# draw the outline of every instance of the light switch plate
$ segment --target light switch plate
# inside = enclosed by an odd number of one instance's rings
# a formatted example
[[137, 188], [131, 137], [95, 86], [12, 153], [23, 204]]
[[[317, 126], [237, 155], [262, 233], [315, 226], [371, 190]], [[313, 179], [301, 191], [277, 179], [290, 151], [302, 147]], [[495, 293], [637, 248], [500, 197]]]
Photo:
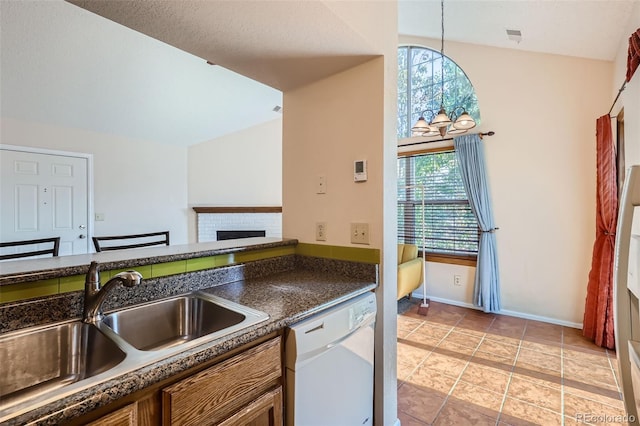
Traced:
[[316, 191], [317, 194], [325, 194], [326, 192], [326, 176], [322, 175], [318, 176]]
[[356, 244], [369, 244], [369, 223], [351, 223], [351, 243]]

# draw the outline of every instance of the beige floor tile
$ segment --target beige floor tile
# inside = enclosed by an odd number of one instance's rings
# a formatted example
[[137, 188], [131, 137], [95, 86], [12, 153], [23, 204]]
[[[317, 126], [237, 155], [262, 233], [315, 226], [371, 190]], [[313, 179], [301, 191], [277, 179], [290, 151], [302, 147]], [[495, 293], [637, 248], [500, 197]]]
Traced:
[[489, 353], [502, 357], [507, 358], [514, 359], [518, 352], [518, 346], [492, 340], [488, 339], [484, 339], [478, 348], [478, 351]]
[[443, 342], [446, 342], [456, 344], [462, 346], [469, 347], [473, 349], [478, 347], [483, 338], [483, 334], [471, 334], [458, 331], [457, 326], [451, 333], [447, 335]]
[[443, 355], [434, 352], [421, 364], [426, 368], [431, 369], [432, 371], [441, 373], [450, 376], [458, 378], [460, 374], [466, 366], [467, 362], [466, 360], [461, 360]]
[[419, 420], [413, 417], [408, 414], [401, 411], [399, 411], [398, 414], [398, 418], [400, 421], [402, 426], [426, 426], [429, 424], [427, 423]]
[[398, 390], [398, 411], [406, 414], [418, 420], [428, 424], [432, 424], [444, 403], [446, 395], [438, 392], [408, 383], [404, 383]]
[[529, 321], [527, 324], [524, 335], [525, 341], [528, 337], [535, 338], [559, 343], [562, 342], [563, 334], [563, 327], [558, 325], [551, 324], [533, 321]]
[[586, 365], [586, 368], [582, 368], [578, 365], [573, 364], [568, 366], [568, 362], [565, 362], [565, 368], [563, 373], [563, 377], [566, 384], [572, 387], [579, 388], [591, 387], [603, 390], [618, 390], [618, 386], [612, 369], [599, 368]]
[[468, 360], [469, 358], [476, 350], [475, 348], [467, 346], [463, 346], [456, 343], [451, 342], [444, 338], [437, 346], [434, 350], [434, 352], [453, 357], [455, 358]]
[[551, 375], [560, 375], [562, 370], [562, 361], [560, 357], [539, 352], [528, 349], [521, 349], [515, 364], [516, 368], [530, 371], [539, 372]]
[[560, 356], [562, 355], [562, 346], [560, 342], [553, 342], [541, 339], [529, 337], [525, 336], [521, 343], [521, 349], [525, 349], [539, 352], [544, 353], [549, 355]]
[[464, 371], [460, 379], [461, 380], [484, 389], [500, 394], [504, 394], [510, 379], [510, 373], [506, 372], [503, 370], [479, 364], [470, 363]]
[[406, 381], [409, 376], [413, 373], [417, 366], [413, 364], [408, 364], [403, 362], [402, 359], [398, 359], [397, 364], [397, 372], [396, 374], [398, 382], [398, 386], [402, 384], [402, 382]]
[[560, 373], [550, 374], [546, 374], [541, 372], [523, 369], [519, 367], [515, 367], [513, 374], [513, 377], [517, 377], [528, 381], [536, 383], [540, 385], [553, 388], [559, 390], [562, 388], [563, 380]]
[[620, 393], [616, 390], [610, 390], [599, 388], [595, 386], [573, 387], [569, 385], [565, 384], [564, 389], [565, 394], [570, 394], [582, 398], [595, 401], [604, 404], [620, 409], [624, 409], [624, 404]]
[[416, 316], [412, 306], [408, 315], [400, 315], [398, 321], [398, 416], [404, 426], [485, 424], [490, 425], [562, 425], [586, 424], [575, 414], [591, 415], [603, 425], [623, 414], [624, 409], [616, 379], [617, 361], [615, 352], [598, 347], [581, 335], [581, 330], [517, 318], [484, 313], [470, 309], [432, 302], [428, 317]]
[[447, 396], [457, 380], [457, 377], [453, 377], [436, 371], [426, 366], [421, 366], [420, 368], [416, 369], [410, 377], [406, 381], [409, 383], [436, 391]]
[[624, 420], [624, 409], [619, 407], [613, 407], [599, 402], [578, 397], [571, 394], [565, 394], [564, 398], [565, 410], [565, 415], [578, 421], [582, 421], [601, 424], [611, 423], [613, 424], [622, 422], [616, 420]]
[[507, 344], [514, 346], [519, 346], [520, 342], [521, 341], [519, 337], [511, 337], [493, 333], [489, 330], [485, 335], [485, 339], [488, 340], [495, 341]]
[[425, 349], [421, 346], [413, 345], [411, 341], [406, 340], [398, 339], [397, 348], [397, 357], [407, 364], [417, 365], [426, 359], [426, 357], [432, 352]]
[[503, 394], [499, 393], [495, 393], [469, 383], [461, 381], [459, 381], [454, 388], [450, 397], [462, 403], [470, 404], [470, 408], [488, 416], [492, 416], [496, 413], [500, 412], [500, 408], [503, 400]]
[[508, 358], [503, 357], [486, 352], [476, 351], [470, 360], [470, 364], [475, 364], [489, 367], [501, 370], [506, 373], [510, 373], [513, 369], [514, 363], [514, 359]]
[[597, 367], [606, 368], [611, 368], [609, 358], [605, 352], [593, 352], [577, 351], [566, 347], [563, 351], [563, 357], [568, 361], [577, 363], [581, 365], [592, 365]]
[[558, 413], [562, 413], [562, 391], [556, 387], [551, 387], [545, 386], [537, 382], [530, 381], [518, 376], [511, 378], [506, 397], [520, 400]]
[[466, 403], [462, 403], [452, 399], [447, 401], [434, 422], [434, 425], [439, 426], [462, 426], [466, 425], [489, 426], [495, 426], [498, 413], [497, 412], [490, 416], [486, 415], [486, 411], [480, 412], [472, 408]]
[[547, 410], [538, 406], [532, 405], [522, 401], [510, 398], [506, 398], [499, 420], [502, 423], [515, 426], [526, 425], [562, 426], [562, 419], [561, 415], [552, 411]]

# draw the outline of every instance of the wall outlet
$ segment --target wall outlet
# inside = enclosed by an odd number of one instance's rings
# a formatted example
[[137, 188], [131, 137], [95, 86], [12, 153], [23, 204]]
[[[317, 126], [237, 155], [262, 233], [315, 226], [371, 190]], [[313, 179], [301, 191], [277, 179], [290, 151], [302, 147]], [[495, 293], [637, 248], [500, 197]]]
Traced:
[[358, 244], [369, 244], [369, 223], [351, 223], [351, 243]]
[[461, 276], [459, 275], [454, 275], [454, 286], [461, 286]]
[[317, 222], [316, 225], [316, 241], [326, 241], [326, 222]]

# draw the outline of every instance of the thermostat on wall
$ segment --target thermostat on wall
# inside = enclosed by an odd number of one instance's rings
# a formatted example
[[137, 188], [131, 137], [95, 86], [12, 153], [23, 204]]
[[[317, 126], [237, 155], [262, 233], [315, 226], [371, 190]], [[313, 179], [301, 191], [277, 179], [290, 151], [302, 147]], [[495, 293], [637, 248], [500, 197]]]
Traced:
[[354, 161], [354, 181], [357, 182], [362, 182], [367, 181], [367, 164], [366, 160], [356, 160], [358, 161]]

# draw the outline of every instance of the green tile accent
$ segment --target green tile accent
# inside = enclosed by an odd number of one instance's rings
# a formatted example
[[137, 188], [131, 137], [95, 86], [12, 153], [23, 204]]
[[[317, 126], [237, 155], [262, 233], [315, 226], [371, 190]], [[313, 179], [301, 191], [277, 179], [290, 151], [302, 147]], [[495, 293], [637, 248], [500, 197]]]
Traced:
[[44, 280], [26, 283], [22, 283], [5, 286], [0, 287], [0, 303], [4, 303], [57, 294], [58, 293], [59, 283], [58, 279]]
[[101, 279], [103, 283], [117, 274], [125, 271], [134, 270], [138, 272], [145, 278], [152, 278], [152, 265], [145, 265], [143, 266], [139, 266], [128, 268], [101, 272]]
[[242, 252], [235, 254], [235, 262], [239, 263], [260, 260], [269, 258], [278, 257], [291, 254], [295, 254], [295, 249], [292, 247], [288, 248], [288, 247], [277, 248], [273, 248], [261, 250]]
[[235, 257], [233, 253], [229, 254], [218, 255], [214, 256], [214, 262], [216, 267], [221, 267], [230, 265], [235, 263]]
[[155, 277], [159, 277], [178, 274], [186, 272], [186, 260], [181, 260], [183, 261], [178, 261], [165, 263], [155, 264], [151, 265], [151, 276], [155, 278]]
[[186, 260], [186, 272], [192, 272], [197, 271], [214, 268], [216, 266], [216, 262], [215, 256], [207, 256], [209, 257], [195, 258]]
[[64, 277], [59, 278], [59, 293], [62, 293], [76, 291], [84, 289], [85, 281], [85, 275], [77, 275]]
[[303, 243], [299, 243], [296, 247], [296, 254], [306, 256], [318, 257], [357, 262], [376, 264], [380, 263], [380, 249], [343, 246], [337, 246]]

